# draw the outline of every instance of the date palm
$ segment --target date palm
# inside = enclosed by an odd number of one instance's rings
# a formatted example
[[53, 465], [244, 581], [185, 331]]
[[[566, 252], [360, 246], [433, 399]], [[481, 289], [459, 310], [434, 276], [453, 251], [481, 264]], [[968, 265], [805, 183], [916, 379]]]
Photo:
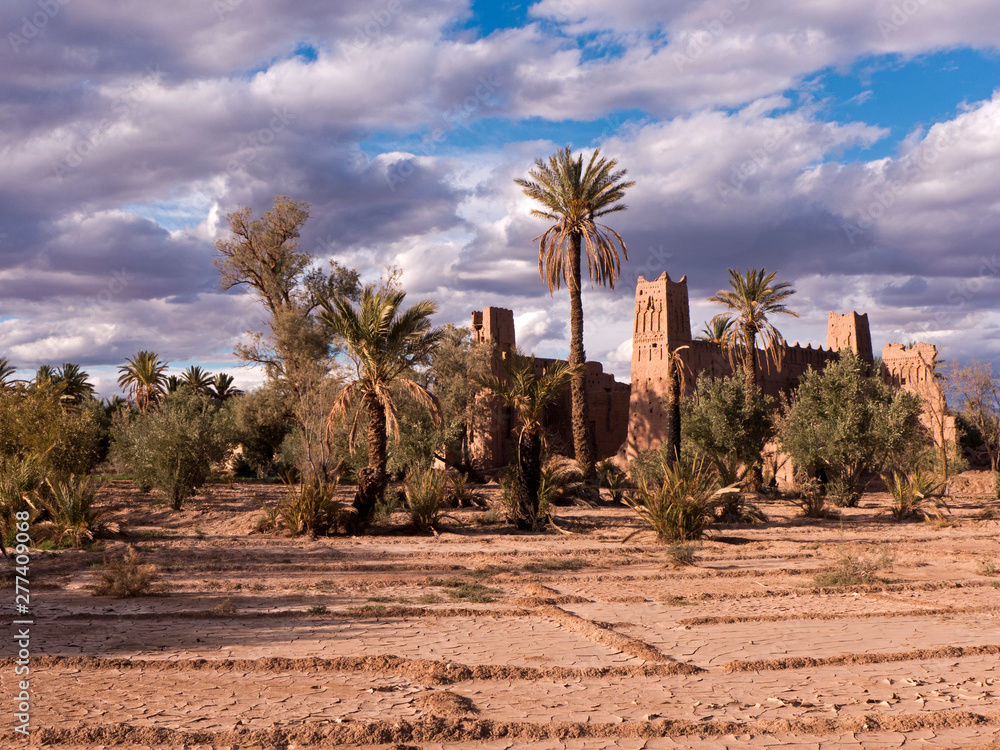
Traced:
[[540, 204], [542, 208], [532, 210], [531, 214], [554, 223], [537, 238], [539, 253], [539, 273], [552, 293], [564, 283], [569, 291], [571, 307], [570, 322], [571, 331], [569, 361], [574, 373], [572, 380], [572, 421], [575, 458], [588, 478], [593, 476], [594, 456], [586, 390], [581, 279], [582, 254], [585, 247], [588, 270], [592, 283], [613, 288], [620, 272], [619, 249], [627, 261], [627, 247], [619, 233], [596, 221], [601, 217], [628, 208], [621, 201], [634, 182], [624, 180], [627, 170], [617, 169], [618, 161], [603, 158], [596, 148], [585, 166], [582, 154], [574, 158], [570, 147], [565, 147], [547, 160], [537, 159], [528, 179], [515, 179], [525, 194]]
[[490, 391], [512, 409], [516, 417], [518, 440], [515, 499], [512, 519], [518, 529], [531, 530], [538, 524], [539, 492], [542, 475], [541, 451], [543, 434], [542, 418], [545, 407], [563, 394], [574, 374], [574, 368], [566, 363], [557, 361], [543, 370], [533, 356], [527, 357], [519, 353], [513, 355], [500, 361], [503, 377], [492, 375], [476, 381], [485, 389]]
[[14, 380], [15, 368], [8, 359], [0, 357], [0, 390], [6, 389], [10, 389], [14, 387]]
[[753, 400], [757, 389], [758, 354], [757, 341], [759, 335], [763, 344], [763, 356], [772, 361], [780, 370], [785, 348], [785, 340], [769, 319], [769, 315], [784, 314], [798, 317], [798, 313], [788, 309], [784, 303], [795, 291], [789, 282], [776, 282], [776, 272], [768, 273], [763, 269], [748, 269], [742, 273], [738, 270], [729, 269], [731, 290], [719, 290], [709, 301], [725, 304], [729, 312], [714, 316], [713, 321], [732, 315], [735, 319], [734, 328], [725, 339], [734, 367], [737, 354], [742, 357], [742, 365], [745, 382], [745, 397], [748, 404]]
[[63, 392], [61, 400], [70, 405], [77, 405], [85, 399], [94, 395], [95, 391], [93, 384], [89, 380], [89, 376], [87, 372], [81, 369], [80, 365], [72, 363], [65, 363], [55, 372], [54, 379], [62, 385]]
[[156, 353], [149, 351], [140, 351], [131, 358], [126, 359], [126, 364], [118, 368], [120, 373], [117, 384], [127, 393], [130, 402], [134, 403], [140, 411], [144, 411], [152, 405], [161, 400], [165, 393], [167, 364], [161, 361]]
[[242, 390], [234, 386], [234, 378], [230, 375], [226, 373], [218, 373], [211, 382], [208, 391], [211, 396], [219, 401], [225, 401], [229, 398], [243, 393]]
[[384, 493], [387, 482], [387, 430], [398, 434], [398, 404], [394, 390], [404, 392], [426, 408], [436, 421], [440, 421], [440, 409], [436, 398], [413, 378], [415, 366], [426, 365], [444, 334], [440, 329], [432, 329], [430, 318], [437, 310], [432, 301], [420, 301], [404, 311], [401, 307], [405, 297], [405, 292], [366, 287], [357, 309], [348, 298], [321, 299], [320, 320], [343, 339], [345, 350], [355, 366], [355, 378], [336, 395], [328, 420], [328, 433], [357, 406], [349, 431], [349, 441], [354, 444], [362, 413], [367, 415], [368, 466], [359, 472], [359, 488], [354, 502], [357, 529], [362, 529], [370, 523], [377, 502]]
[[721, 345], [726, 345], [729, 337], [733, 331], [734, 319], [729, 313], [718, 315], [706, 322], [701, 332], [695, 339]]
[[199, 366], [193, 365], [186, 368], [180, 377], [180, 384], [190, 386], [199, 393], [208, 393], [213, 382], [213, 376]]

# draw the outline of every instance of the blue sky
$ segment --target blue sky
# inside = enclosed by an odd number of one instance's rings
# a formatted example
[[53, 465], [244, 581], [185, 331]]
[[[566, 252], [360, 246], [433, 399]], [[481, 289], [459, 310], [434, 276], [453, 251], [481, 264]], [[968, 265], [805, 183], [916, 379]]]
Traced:
[[1000, 361], [1000, 266], [995, 239], [1000, 231], [1000, 8], [991, 0], [807, 3], [736, 0], [541, 0], [521, 3], [444, 0], [174, 2], [163, 8], [134, 0], [80, 0], [60, 5], [39, 30], [24, 25], [39, 8], [33, 0], [12, 0], [0, 31], [0, 351], [25, 373], [43, 363], [80, 362], [93, 374], [103, 395], [113, 393], [117, 366], [140, 349], [154, 349], [178, 371], [191, 364], [232, 371], [243, 388], [259, 382], [262, 374], [235, 361], [233, 347], [261, 321], [250, 297], [219, 289], [212, 242], [225, 234], [225, 214], [247, 205], [259, 216], [280, 193], [313, 205], [302, 239], [320, 265], [334, 259], [373, 279], [395, 264], [411, 297], [438, 300], [437, 322], [467, 324], [471, 311], [490, 304], [514, 309], [520, 344], [541, 355], [564, 356], [568, 346], [566, 293], [550, 296], [537, 276], [534, 238], [543, 228], [514, 183], [536, 160], [566, 145], [615, 157], [637, 183], [612, 225], [625, 237], [630, 255], [617, 288], [586, 290], [587, 353], [624, 381], [629, 378], [634, 280], [639, 276], [688, 276], [694, 329], [719, 310], [706, 301], [726, 281], [728, 268], [766, 267], [794, 285], [800, 318], [782, 325], [789, 340], [824, 344], [827, 312], [868, 311], [876, 350], [891, 341], [935, 343], [944, 359]]

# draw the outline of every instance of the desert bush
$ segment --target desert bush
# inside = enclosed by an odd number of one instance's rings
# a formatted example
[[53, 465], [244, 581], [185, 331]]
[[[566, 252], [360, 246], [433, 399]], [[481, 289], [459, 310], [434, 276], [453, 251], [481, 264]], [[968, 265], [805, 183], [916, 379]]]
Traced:
[[30, 454], [26, 456], [0, 456], [0, 535], [0, 541], [5, 546], [12, 546], [16, 532], [16, 513], [28, 512], [33, 521], [39, 512], [29, 504], [28, 498], [45, 484], [42, 464], [37, 456]]
[[661, 454], [662, 465], [660, 473], [663, 477], [661, 484], [651, 485], [642, 480], [630, 497], [626, 495], [625, 502], [655, 531], [660, 541], [686, 541], [700, 538], [705, 530], [715, 519], [715, 512], [721, 501], [721, 497], [735, 489], [731, 487], [720, 489], [716, 473], [703, 456], [681, 457], [672, 467], [666, 465], [666, 457]]
[[670, 558], [676, 565], [683, 566], [689, 566], [694, 564], [697, 559], [697, 544], [689, 542], [674, 542], [668, 546], [667, 551]]
[[35, 526], [41, 539], [50, 539], [58, 547], [68, 542], [72, 546], [79, 547], [102, 536], [120, 532], [120, 524], [107, 519], [106, 511], [94, 508], [96, 496], [104, 481], [70, 475], [66, 480], [55, 482], [46, 479], [47, 492], [34, 491], [34, 504], [44, 511], [45, 519]]
[[814, 577], [814, 585], [819, 588], [846, 586], [863, 586], [881, 583], [881, 578], [877, 575], [884, 570], [891, 570], [895, 558], [886, 547], [880, 547], [877, 553], [867, 554], [854, 547], [841, 545], [836, 562], [831, 566]]
[[982, 576], [991, 577], [1000, 575], [1000, 567], [995, 560], [991, 559], [986, 560], [977, 560], [977, 574]]
[[993, 472], [994, 494], [996, 498], [1000, 499], [1000, 471], [994, 471]]
[[625, 491], [628, 486], [628, 476], [613, 460], [609, 458], [598, 463], [596, 467], [600, 485], [608, 490], [612, 501], [616, 503], [622, 503]]
[[796, 485], [792, 491], [790, 499], [801, 508], [805, 517], [818, 519], [829, 517], [835, 514], [826, 505], [826, 494], [818, 479], [807, 477], [804, 472], [800, 472]]
[[139, 485], [156, 488], [164, 494], [174, 510], [179, 510], [184, 500], [193, 495], [205, 482], [213, 465], [223, 460], [231, 446], [234, 433], [230, 408], [189, 387], [182, 387], [163, 403], [143, 413], [122, 411], [114, 417], [112, 429], [113, 441], [111, 455], [115, 464], [134, 476]]
[[275, 528], [282, 528], [294, 535], [302, 535], [321, 536], [336, 532], [345, 527], [349, 519], [353, 514], [353, 509], [335, 497], [338, 481], [326, 482], [317, 478], [294, 485], [286, 480], [286, 494], [271, 517]]
[[459, 471], [447, 474], [447, 480], [449, 484], [449, 499], [451, 503], [457, 507], [461, 507], [478, 505], [478, 494], [469, 484], [468, 479], [468, 475]]
[[897, 471], [890, 476], [883, 475], [882, 478], [887, 487], [892, 498], [890, 513], [898, 523], [910, 517], [921, 519], [931, 516], [941, 518], [941, 507], [945, 507], [943, 499], [934, 497], [935, 493], [940, 490], [941, 485], [932, 474], [918, 471], [909, 476]]
[[420, 532], [424, 533], [435, 529], [445, 514], [445, 480], [442, 472], [432, 469], [427, 469], [422, 471], [416, 470], [411, 472], [404, 481], [405, 498], [405, 508], [414, 527]]
[[99, 582], [93, 588], [94, 596], [106, 596], [114, 598], [124, 598], [147, 595], [157, 593], [158, 589], [156, 585], [159, 580], [155, 565], [144, 563], [142, 558], [134, 547], [129, 545], [127, 554], [120, 557], [107, 558], [98, 573]]

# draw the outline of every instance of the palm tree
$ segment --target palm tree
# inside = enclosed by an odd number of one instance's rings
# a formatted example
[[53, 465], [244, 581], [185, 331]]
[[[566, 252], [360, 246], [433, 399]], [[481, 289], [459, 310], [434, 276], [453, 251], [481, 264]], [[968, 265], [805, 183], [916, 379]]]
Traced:
[[670, 387], [668, 392], [667, 415], [666, 466], [673, 467], [681, 452], [681, 401], [686, 379], [684, 373], [686, 366], [681, 356], [680, 352], [689, 348], [688, 346], [680, 346], [668, 353], [666, 360]]
[[735, 327], [725, 338], [732, 363], [738, 351], [742, 356], [742, 363], [745, 382], [745, 396], [748, 406], [756, 395], [758, 362], [757, 337], [761, 336], [764, 345], [763, 354], [780, 369], [786, 343], [781, 334], [768, 319], [768, 315], [785, 314], [798, 317], [798, 313], [787, 308], [784, 303], [795, 291], [789, 282], [775, 282], [776, 272], [768, 273], [763, 269], [747, 269], [742, 275], [739, 270], [729, 269], [731, 290], [720, 290], [708, 300], [726, 305], [730, 312], [715, 316], [712, 322], [731, 314], [735, 316]]
[[517, 418], [518, 442], [515, 501], [511, 519], [519, 530], [533, 530], [538, 522], [539, 495], [542, 473], [541, 455], [543, 434], [542, 419], [544, 408], [562, 394], [574, 375], [574, 367], [558, 360], [539, 374], [540, 367], [533, 356], [527, 357], [518, 353], [499, 361], [505, 377], [488, 376], [477, 381], [483, 387], [505, 402], [514, 412]]
[[214, 398], [223, 402], [229, 398], [243, 393], [242, 389], [236, 388], [233, 384], [235, 379], [227, 373], [218, 373], [212, 381], [208, 390], [209, 394]]
[[413, 378], [413, 367], [426, 364], [443, 336], [443, 331], [431, 327], [430, 316], [436, 312], [436, 305], [430, 301], [421, 301], [404, 311], [400, 310], [406, 292], [381, 289], [368, 286], [363, 293], [357, 310], [348, 298], [321, 299], [320, 320], [343, 339], [347, 354], [355, 364], [356, 376], [336, 397], [328, 418], [328, 434], [338, 420], [350, 413], [351, 407], [360, 404], [350, 428], [349, 437], [353, 446], [362, 412], [367, 414], [368, 466], [359, 473], [359, 487], [354, 502], [357, 529], [362, 529], [369, 524], [377, 502], [383, 495], [387, 482], [387, 428], [398, 435], [397, 404], [393, 389], [401, 389], [428, 409], [435, 421], [440, 420], [440, 409], [436, 398]]
[[86, 398], [94, 396], [95, 390], [93, 385], [89, 380], [88, 372], [83, 371], [79, 365], [71, 363], [64, 363], [54, 375], [56, 381], [62, 384], [63, 390], [62, 401], [71, 405], [77, 405]]
[[701, 332], [695, 339], [721, 345], [726, 345], [729, 337], [732, 333], [735, 320], [729, 313], [717, 315], [705, 323]]
[[628, 259], [625, 243], [619, 234], [595, 219], [627, 208], [621, 201], [626, 190], [634, 186], [634, 181], [623, 181], [627, 170], [616, 170], [618, 161], [601, 158], [596, 148], [585, 168], [582, 155], [574, 159], [570, 147], [565, 147], [545, 161], [539, 158], [529, 172], [530, 180], [515, 179], [525, 194], [542, 205], [542, 210], [532, 209], [532, 215], [554, 222], [548, 229], [537, 238], [539, 253], [539, 274], [547, 284], [551, 294], [565, 282], [570, 295], [571, 309], [570, 319], [571, 331], [569, 364], [575, 368], [572, 383], [572, 421], [575, 458], [588, 478], [593, 475], [594, 455], [587, 402], [581, 288], [581, 255], [585, 245], [589, 274], [592, 282], [614, 288], [620, 269], [616, 241], [624, 258]]
[[195, 390], [201, 393], [208, 393], [214, 381], [212, 375], [198, 366], [192, 365], [185, 369], [180, 378], [180, 384], [192, 386]]
[[161, 361], [156, 353], [149, 351], [140, 351], [133, 357], [126, 360], [126, 364], [118, 368], [120, 373], [117, 384], [127, 392], [129, 400], [137, 406], [140, 411], [144, 411], [151, 405], [156, 403], [165, 395], [167, 379], [165, 372], [167, 368], [167, 364]]
[[12, 376], [15, 374], [15, 368], [8, 359], [0, 357], [0, 389], [10, 389], [14, 387], [14, 381]]

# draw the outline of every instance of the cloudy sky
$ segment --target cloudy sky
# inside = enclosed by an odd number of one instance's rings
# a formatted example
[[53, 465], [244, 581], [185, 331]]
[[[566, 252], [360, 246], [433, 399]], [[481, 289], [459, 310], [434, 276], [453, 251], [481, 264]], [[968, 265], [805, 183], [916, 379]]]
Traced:
[[868, 311], [876, 350], [891, 341], [936, 343], [946, 359], [1000, 360], [1000, 26], [996, 0], [543, 0], [531, 3], [467, 0], [242, 0], [5, 0], [0, 25], [0, 351], [22, 369], [68, 361], [84, 364], [105, 396], [113, 392], [117, 366], [140, 349], [154, 349], [178, 371], [190, 363], [231, 371], [244, 386], [258, 381], [258, 374], [237, 367], [231, 351], [242, 332], [256, 325], [256, 309], [245, 294], [219, 290], [212, 241], [225, 232], [225, 215], [243, 205], [261, 215], [280, 193], [312, 204], [302, 243], [322, 264], [333, 258], [374, 280], [390, 263], [400, 266], [410, 298], [436, 298], [439, 323], [468, 323], [470, 312], [490, 304], [515, 310], [519, 343], [541, 355], [564, 356], [569, 345], [566, 291], [551, 297], [538, 277], [534, 238], [545, 228], [515, 184], [536, 159], [566, 145], [615, 157], [635, 181], [626, 211], [609, 218], [628, 243], [629, 260], [616, 289], [584, 291], [587, 355], [627, 381], [635, 278], [688, 275], [694, 328], [720, 310], [704, 300], [727, 282], [726, 268], [766, 267], [794, 285], [800, 319], [779, 322], [788, 339], [825, 343], [827, 311]]

